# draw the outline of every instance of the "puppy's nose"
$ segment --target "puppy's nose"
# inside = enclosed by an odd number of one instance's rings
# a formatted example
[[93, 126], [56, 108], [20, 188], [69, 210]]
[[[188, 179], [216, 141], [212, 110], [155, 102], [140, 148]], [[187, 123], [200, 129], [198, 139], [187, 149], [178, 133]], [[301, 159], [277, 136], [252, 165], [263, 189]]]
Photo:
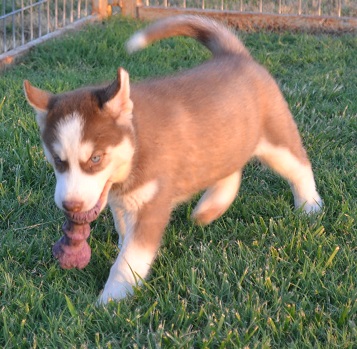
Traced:
[[66, 211], [71, 212], [79, 212], [81, 211], [83, 206], [83, 202], [79, 201], [63, 201], [62, 204], [63, 207]]

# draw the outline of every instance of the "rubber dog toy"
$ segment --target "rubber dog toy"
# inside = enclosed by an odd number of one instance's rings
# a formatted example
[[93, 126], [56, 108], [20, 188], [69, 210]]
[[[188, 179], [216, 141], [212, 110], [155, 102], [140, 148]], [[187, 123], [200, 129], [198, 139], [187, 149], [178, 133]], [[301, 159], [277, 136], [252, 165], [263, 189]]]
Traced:
[[70, 269], [74, 268], [83, 269], [88, 265], [91, 257], [91, 250], [87, 240], [90, 234], [90, 227], [89, 223], [79, 224], [72, 221], [67, 218], [62, 227], [64, 235], [57, 241], [53, 247], [53, 255], [59, 262], [60, 266], [64, 269]]

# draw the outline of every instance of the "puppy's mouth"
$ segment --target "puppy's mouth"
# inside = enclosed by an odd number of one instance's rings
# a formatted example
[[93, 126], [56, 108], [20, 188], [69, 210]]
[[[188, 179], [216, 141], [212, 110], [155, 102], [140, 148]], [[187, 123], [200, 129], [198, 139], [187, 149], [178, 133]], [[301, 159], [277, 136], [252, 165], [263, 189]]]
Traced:
[[109, 192], [112, 185], [112, 181], [107, 181], [101, 194], [99, 199], [93, 208], [87, 211], [83, 212], [72, 212], [64, 210], [64, 212], [68, 219], [73, 222], [77, 224], [86, 224], [90, 223], [96, 219], [97, 219], [100, 213], [105, 206], [106, 205]]

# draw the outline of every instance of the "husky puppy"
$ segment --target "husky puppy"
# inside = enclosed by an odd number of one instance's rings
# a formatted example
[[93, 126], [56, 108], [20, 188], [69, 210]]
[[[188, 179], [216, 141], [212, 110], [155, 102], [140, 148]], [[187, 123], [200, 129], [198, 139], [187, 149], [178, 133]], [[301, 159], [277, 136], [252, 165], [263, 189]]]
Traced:
[[289, 181], [294, 197], [295, 206], [309, 213], [319, 211], [323, 203], [316, 190], [312, 168], [302, 144], [296, 125], [276, 82], [266, 70], [255, 61], [244, 46], [228, 28], [212, 20], [200, 16], [183, 15], [161, 20], [134, 34], [127, 44], [128, 51], [133, 52], [161, 39], [181, 35], [195, 38], [212, 52], [213, 58], [199, 66], [176, 75], [130, 84], [128, 74], [123, 68], [119, 68], [116, 81], [105, 87], [90, 87], [55, 95], [32, 86], [28, 81], [24, 82], [25, 93], [29, 103], [36, 111], [45, 154], [56, 174], [55, 202], [60, 209], [83, 221], [95, 218], [108, 203], [113, 214], [116, 228], [120, 235], [120, 251], [99, 299], [100, 303], [122, 299], [133, 292], [133, 287], [147, 276], [158, 250], [164, 231], [174, 207], [201, 191], [205, 191], [193, 212], [193, 219], [200, 224], [208, 224], [222, 215], [234, 200], [240, 185], [243, 167], [255, 156]]

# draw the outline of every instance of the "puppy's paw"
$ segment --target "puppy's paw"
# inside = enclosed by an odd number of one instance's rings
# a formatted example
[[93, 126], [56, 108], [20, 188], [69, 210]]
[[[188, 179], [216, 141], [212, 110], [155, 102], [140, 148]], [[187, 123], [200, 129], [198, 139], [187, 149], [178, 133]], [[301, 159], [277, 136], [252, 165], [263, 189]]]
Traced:
[[305, 213], [310, 214], [316, 214], [322, 211], [323, 205], [323, 201], [319, 196], [315, 196], [313, 200], [311, 201], [307, 201], [302, 203], [298, 203], [296, 206], [297, 210], [301, 208]]
[[100, 295], [98, 301], [97, 300], [97, 305], [103, 305], [107, 304], [112, 301], [119, 301], [126, 298], [131, 295], [133, 294], [133, 287], [130, 283], [126, 282], [118, 282], [114, 281], [109, 284], [107, 283], [104, 288], [104, 289]]
[[323, 203], [324, 202], [320, 201], [312, 204], [307, 204], [304, 206], [304, 210], [307, 214], [311, 214], [318, 213], [322, 210], [323, 204]]

